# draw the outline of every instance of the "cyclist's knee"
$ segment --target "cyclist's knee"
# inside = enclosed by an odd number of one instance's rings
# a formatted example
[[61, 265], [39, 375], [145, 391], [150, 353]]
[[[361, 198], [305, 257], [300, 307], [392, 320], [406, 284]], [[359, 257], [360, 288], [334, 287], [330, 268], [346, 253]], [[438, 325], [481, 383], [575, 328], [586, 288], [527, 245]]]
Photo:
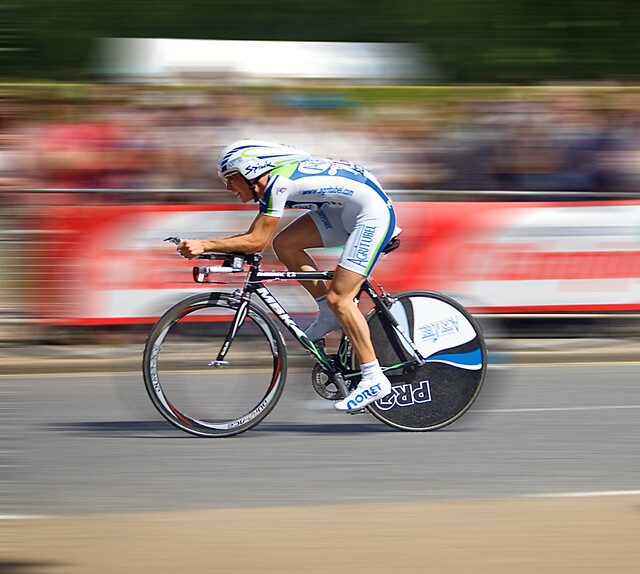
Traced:
[[303, 250], [299, 245], [283, 232], [275, 236], [272, 242], [272, 247], [278, 259], [286, 264], [295, 255]]
[[351, 306], [355, 305], [353, 299], [331, 290], [327, 294], [327, 304], [330, 309], [338, 316], [347, 311]]
[[277, 234], [272, 241], [272, 247], [278, 259], [282, 260], [286, 255], [288, 253], [287, 248], [287, 241], [283, 238], [281, 233]]

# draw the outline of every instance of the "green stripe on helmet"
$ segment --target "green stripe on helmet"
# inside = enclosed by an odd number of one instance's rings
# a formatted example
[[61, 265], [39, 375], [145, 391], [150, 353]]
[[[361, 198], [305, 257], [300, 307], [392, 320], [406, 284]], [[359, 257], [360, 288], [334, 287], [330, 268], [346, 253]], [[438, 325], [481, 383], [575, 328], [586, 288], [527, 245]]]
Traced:
[[275, 175], [279, 175], [288, 178], [294, 173], [298, 166], [299, 162], [298, 163], [290, 164], [277, 167], [271, 172]]

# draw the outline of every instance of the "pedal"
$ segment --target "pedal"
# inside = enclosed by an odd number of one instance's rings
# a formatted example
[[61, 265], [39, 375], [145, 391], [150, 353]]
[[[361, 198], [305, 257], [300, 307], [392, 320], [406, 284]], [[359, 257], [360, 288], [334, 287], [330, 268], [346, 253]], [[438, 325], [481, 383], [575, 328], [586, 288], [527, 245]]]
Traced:
[[364, 409], [359, 409], [361, 410], [351, 411], [344, 411], [348, 414], [353, 416], [354, 415], [361, 415], [366, 413], [366, 410]]

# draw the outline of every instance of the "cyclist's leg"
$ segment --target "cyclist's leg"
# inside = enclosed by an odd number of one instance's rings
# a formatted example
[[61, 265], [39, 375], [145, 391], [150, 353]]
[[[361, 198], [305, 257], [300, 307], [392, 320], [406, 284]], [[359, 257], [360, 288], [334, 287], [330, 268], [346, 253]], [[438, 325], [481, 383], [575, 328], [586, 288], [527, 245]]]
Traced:
[[357, 411], [389, 394], [392, 390], [391, 383], [383, 373], [378, 363], [374, 349], [371, 341], [369, 328], [366, 320], [354, 301], [364, 280], [365, 276], [338, 266], [335, 273], [327, 298], [330, 307], [336, 315], [358, 358], [362, 372], [362, 377], [357, 387], [346, 397], [334, 405], [336, 409], [342, 411]]
[[371, 271], [381, 252], [391, 238], [395, 230], [395, 213], [387, 202], [379, 198], [377, 201], [371, 201], [367, 207], [355, 214], [345, 213], [345, 228], [348, 224], [352, 230], [347, 240], [336, 271], [328, 297], [328, 303], [340, 321], [361, 364], [368, 363], [376, 359], [367, 323], [362, 314], [353, 301], [357, 294], [365, 278]]
[[[272, 245], [278, 259], [291, 271], [314, 271], [318, 270], [316, 263], [306, 250], [313, 248], [319, 248], [324, 246], [322, 236], [311, 215], [307, 213], [296, 219], [277, 235], [273, 240]], [[301, 281], [300, 284], [316, 299], [326, 295], [327, 291], [324, 281], [315, 280], [313, 281]]]
[[[305, 250], [320, 247], [334, 247], [344, 245], [348, 237], [341, 218], [342, 210], [330, 208], [322, 211], [308, 213], [298, 218], [280, 233], [273, 241], [274, 250], [279, 259], [292, 271], [312, 271], [318, 269], [314, 260]], [[327, 334], [340, 328], [340, 324], [336, 317], [329, 308], [326, 301], [327, 289], [325, 281], [300, 281], [301, 285], [314, 297], [318, 305], [318, 314], [312, 324], [304, 331], [310, 339], [314, 341], [322, 338]]]
[[[363, 315], [353, 301], [359, 290], [365, 277], [369, 274], [381, 251], [387, 244], [395, 229], [395, 214], [387, 202], [379, 200], [371, 202], [351, 220], [353, 230], [347, 241], [327, 297], [329, 305], [338, 318], [352, 346], [361, 366], [362, 378], [358, 386], [347, 398], [335, 404], [337, 410], [357, 410], [391, 393], [391, 384], [380, 368], [370, 336], [368, 325]], [[345, 219], [353, 214], [345, 213]]]
[[375, 352], [371, 343], [369, 328], [365, 318], [355, 303], [354, 299], [358, 294], [365, 277], [357, 273], [338, 266], [335, 271], [333, 279], [327, 297], [327, 303], [338, 319], [354, 350], [361, 365], [376, 360]]

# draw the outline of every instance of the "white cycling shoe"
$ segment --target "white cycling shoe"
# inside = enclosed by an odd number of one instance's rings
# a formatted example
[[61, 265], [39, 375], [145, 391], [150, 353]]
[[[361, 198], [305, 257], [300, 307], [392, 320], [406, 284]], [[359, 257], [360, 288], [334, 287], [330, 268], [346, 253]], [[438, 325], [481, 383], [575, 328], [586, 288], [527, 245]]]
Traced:
[[325, 312], [320, 311], [315, 319], [305, 331], [305, 333], [309, 339], [313, 342], [317, 341], [323, 338], [328, 334], [336, 330], [341, 328], [341, 326], [335, 315], [331, 311]]
[[368, 405], [388, 395], [392, 390], [392, 386], [387, 377], [383, 374], [379, 374], [375, 376], [363, 379], [359, 384], [356, 389], [349, 394], [346, 398], [334, 404], [335, 409], [342, 412], [349, 412], [361, 410]]

